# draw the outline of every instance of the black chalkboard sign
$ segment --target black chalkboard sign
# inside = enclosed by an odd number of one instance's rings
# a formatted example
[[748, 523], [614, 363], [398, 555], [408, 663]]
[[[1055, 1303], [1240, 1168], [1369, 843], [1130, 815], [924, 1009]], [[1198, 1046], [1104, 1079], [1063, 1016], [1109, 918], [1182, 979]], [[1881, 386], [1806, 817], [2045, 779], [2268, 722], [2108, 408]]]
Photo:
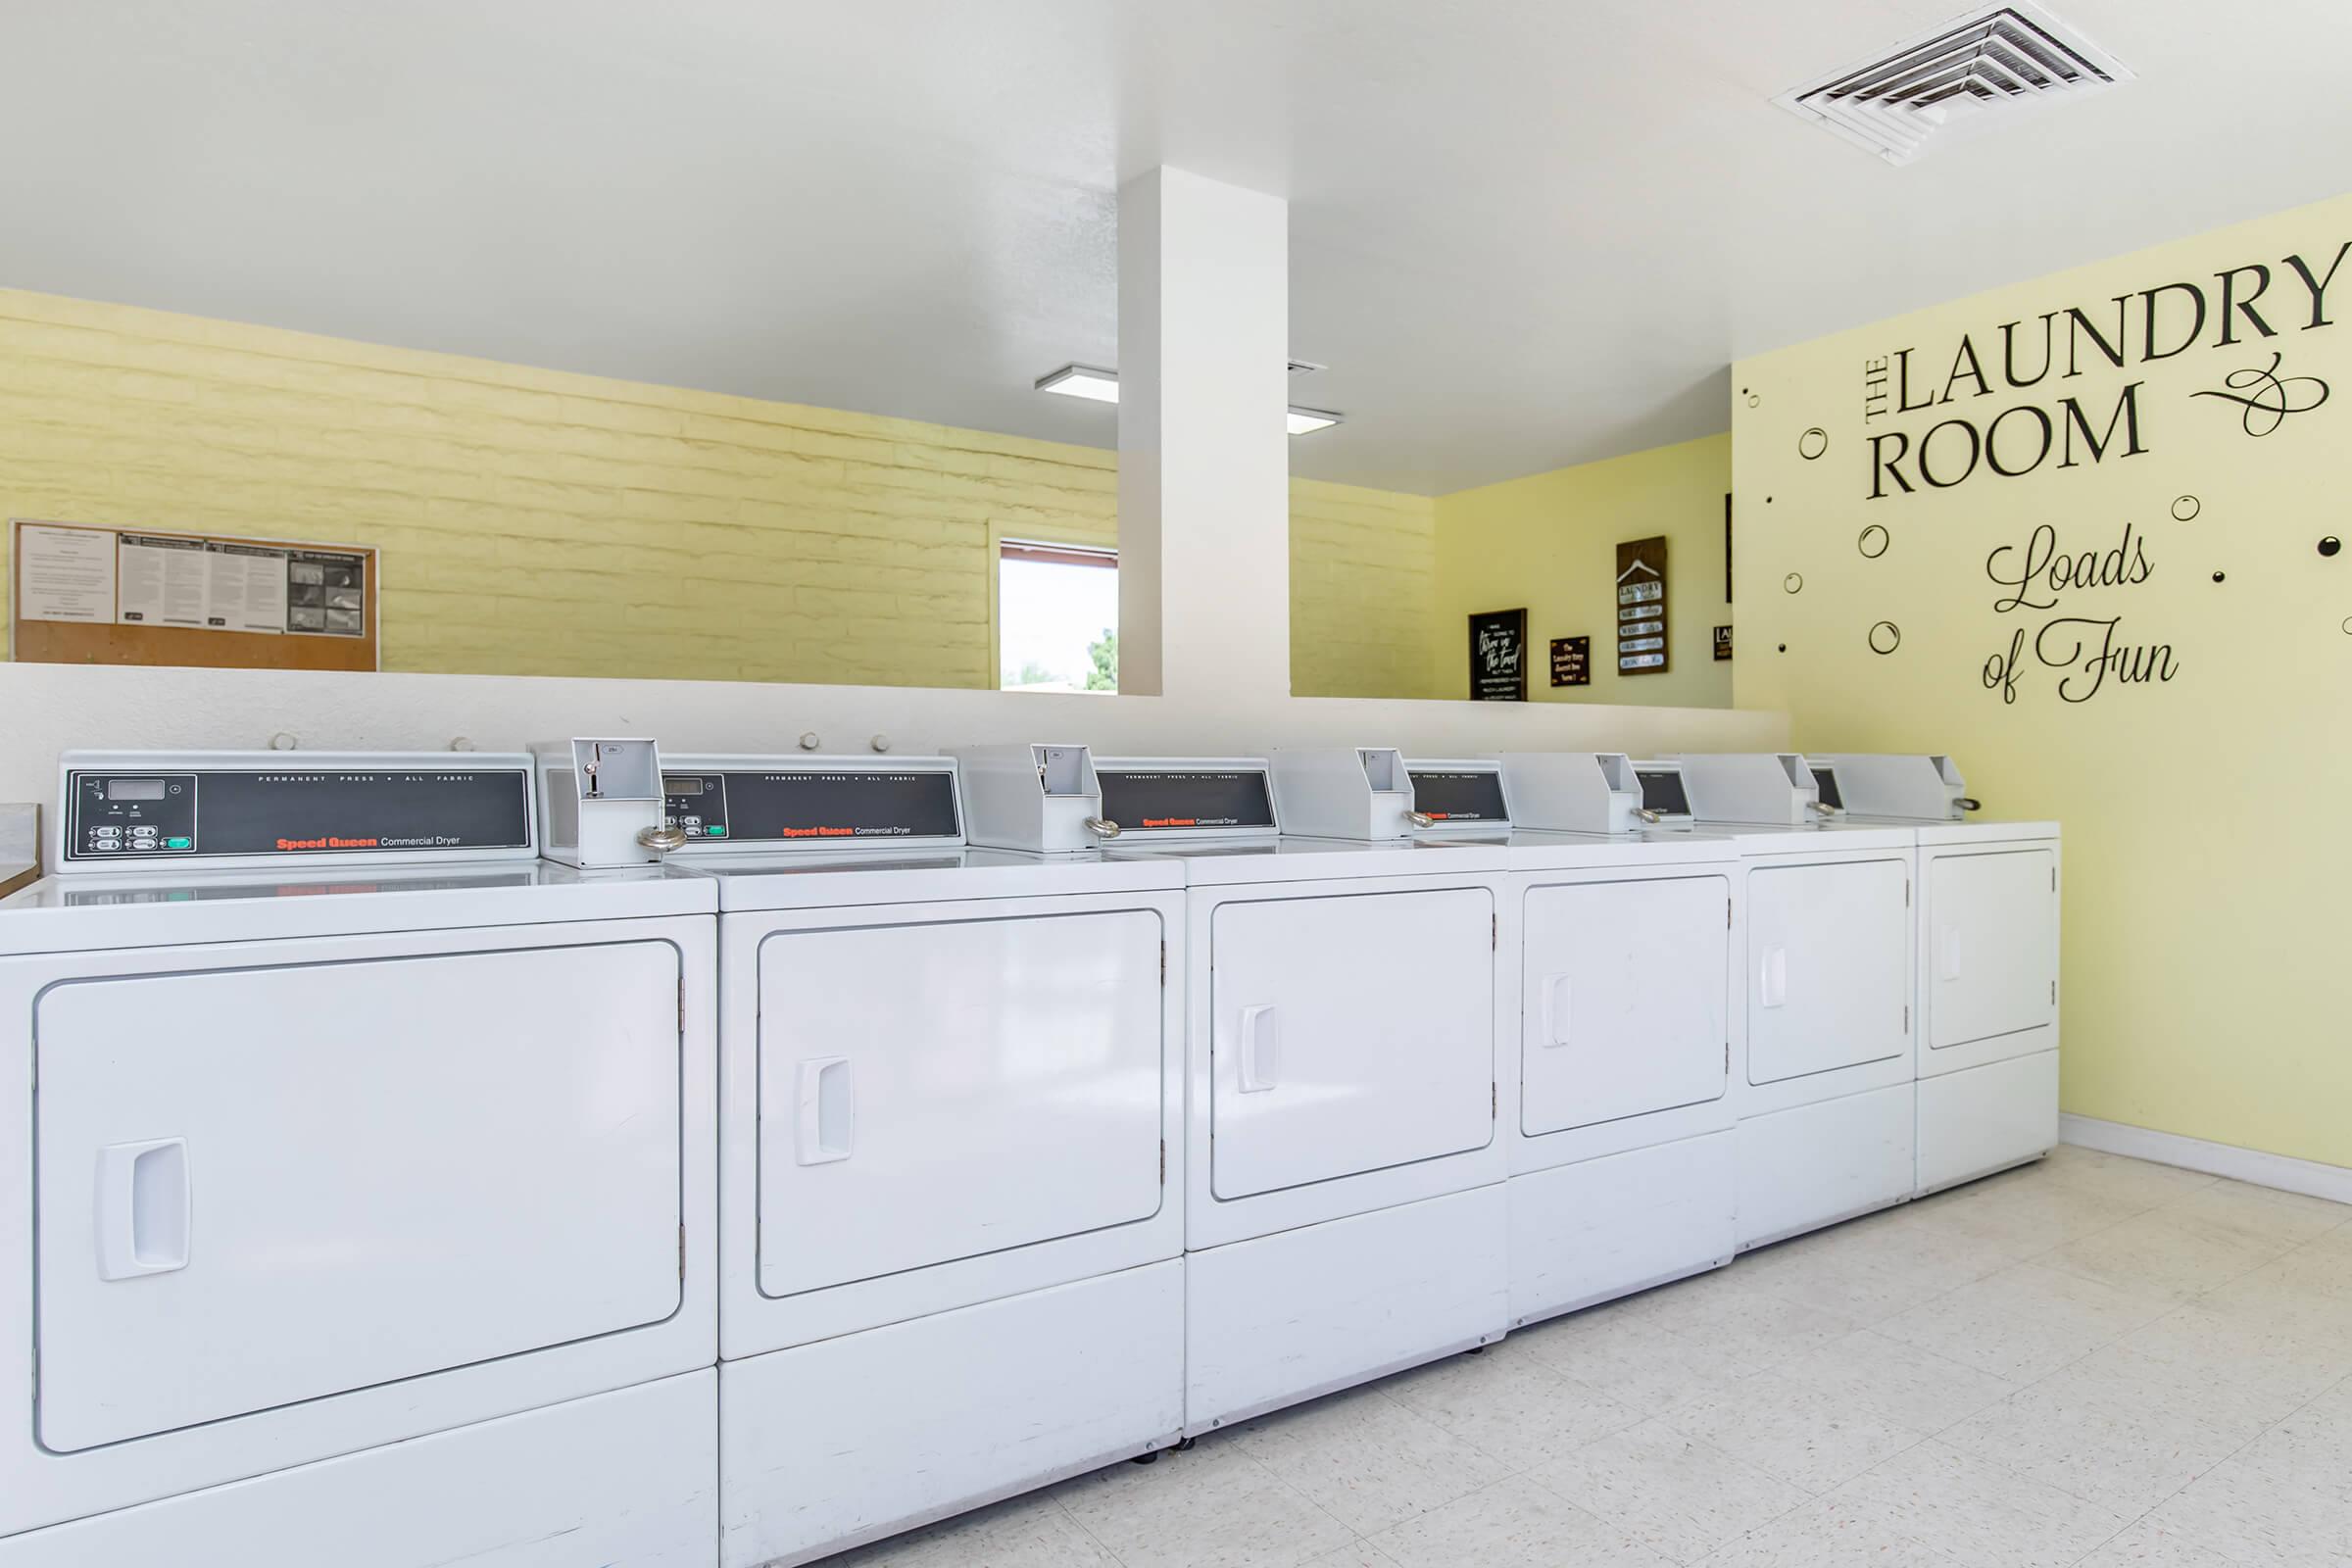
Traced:
[[1582, 687], [1591, 685], [1590, 635], [1552, 639], [1550, 643], [1550, 684], [1554, 687]]
[[1468, 615], [1470, 697], [1474, 700], [1526, 701], [1526, 609], [1521, 609], [1475, 613]]

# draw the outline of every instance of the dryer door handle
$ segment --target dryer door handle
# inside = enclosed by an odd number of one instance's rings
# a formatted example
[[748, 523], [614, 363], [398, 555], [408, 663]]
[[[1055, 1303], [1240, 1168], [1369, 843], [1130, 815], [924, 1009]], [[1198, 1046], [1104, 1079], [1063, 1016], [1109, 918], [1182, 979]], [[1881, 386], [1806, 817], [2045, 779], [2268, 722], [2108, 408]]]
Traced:
[[1765, 948], [1762, 953], [1759, 977], [1759, 1000], [1761, 1006], [1775, 1008], [1785, 1005], [1787, 995], [1787, 954], [1785, 946], [1773, 945]]
[[852, 1157], [855, 1132], [855, 1102], [850, 1060], [843, 1056], [803, 1059], [798, 1065], [797, 1127], [796, 1162], [803, 1166], [841, 1161]]
[[97, 1188], [97, 1242], [100, 1279], [112, 1281], [175, 1271], [188, 1267], [192, 1207], [185, 1138], [175, 1138], [108, 1146], [100, 1150]]
[[1276, 1088], [1281, 1066], [1279, 1015], [1274, 1004], [1255, 1004], [1243, 1007], [1240, 1018], [1239, 1085], [1241, 1093], [1258, 1093]]
[[1542, 1044], [1547, 1049], [1564, 1047], [1570, 1044], [1573, 1013], [1573, 976], [1567, 973], [1554, 973], [1544, 979], [1541, 998]]

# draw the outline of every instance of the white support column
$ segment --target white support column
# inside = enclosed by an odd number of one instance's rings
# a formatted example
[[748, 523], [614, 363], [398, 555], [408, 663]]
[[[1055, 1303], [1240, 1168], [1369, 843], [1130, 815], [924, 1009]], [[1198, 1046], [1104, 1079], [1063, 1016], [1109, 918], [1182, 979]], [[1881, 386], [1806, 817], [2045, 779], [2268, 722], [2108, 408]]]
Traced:
[[1123, 185], [1119, 199], [1119, 686], [1122, 693], [1248, 702], [1289, 693], [1288, 273], [1287, 201], [1161, 167]]

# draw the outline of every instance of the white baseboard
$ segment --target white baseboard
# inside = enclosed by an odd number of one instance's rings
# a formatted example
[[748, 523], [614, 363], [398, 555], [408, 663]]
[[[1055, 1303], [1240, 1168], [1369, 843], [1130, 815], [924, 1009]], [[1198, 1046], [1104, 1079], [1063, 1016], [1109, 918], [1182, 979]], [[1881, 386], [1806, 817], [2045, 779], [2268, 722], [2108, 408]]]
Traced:
[[2060, 1141], [2093, 1150], [2157, 1162], [2258, 1185], [2352, 1204], [2352, 1168], [2296, 1158], [2069, 1113], [2060, 1114]]

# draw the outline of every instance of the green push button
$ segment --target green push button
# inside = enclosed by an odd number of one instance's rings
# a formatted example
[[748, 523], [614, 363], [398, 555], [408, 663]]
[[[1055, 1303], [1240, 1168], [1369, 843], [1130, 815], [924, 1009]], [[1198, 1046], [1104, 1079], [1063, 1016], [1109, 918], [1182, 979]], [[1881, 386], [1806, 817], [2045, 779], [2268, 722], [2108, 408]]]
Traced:
[[192, 839], [188, 837], [172, 837], [165, 841], [167, 849], [175, 850], [184, 850], [190, 848], [192, 844]]
[[725, 837], [728, 829], [723, 825], [709, 825], [703, 830], [706, 837]]

